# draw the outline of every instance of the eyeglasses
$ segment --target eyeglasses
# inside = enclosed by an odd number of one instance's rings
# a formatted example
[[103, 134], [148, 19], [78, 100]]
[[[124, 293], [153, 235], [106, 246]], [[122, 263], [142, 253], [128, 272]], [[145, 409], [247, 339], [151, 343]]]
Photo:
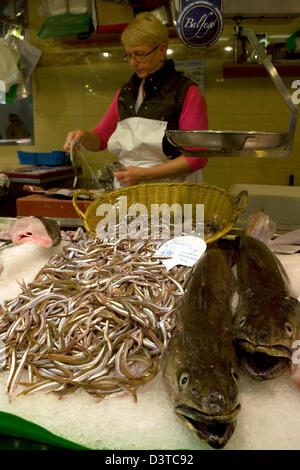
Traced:
[[125, 53], [122, 57], [122, 58], [124, 62], [128, 62], [132, 60], [133, 59], [137, 61], [137, 62], [141, 62], [149, 55], [157, 49], [158, 49], [159, 46], [155, 46], [154, 48], [149, 51], [145, 53], [141, 52], [137, 52], [132, 54], [128, 53]]

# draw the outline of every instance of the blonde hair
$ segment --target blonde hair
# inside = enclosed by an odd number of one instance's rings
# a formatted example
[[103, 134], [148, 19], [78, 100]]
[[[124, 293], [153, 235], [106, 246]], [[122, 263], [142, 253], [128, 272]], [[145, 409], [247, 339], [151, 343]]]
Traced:
[[123, 45], [127, 45], [131, 47], [138, 46], [145, 44], [151, 47], [154, 47], [162, 43], [168, 44], [168, 30], [166, 26], [155, 16], [150, 12], [144, 12], [136, 15], [134, 19], [130, 22], [123, 32], [121, 36], [121, 41]]

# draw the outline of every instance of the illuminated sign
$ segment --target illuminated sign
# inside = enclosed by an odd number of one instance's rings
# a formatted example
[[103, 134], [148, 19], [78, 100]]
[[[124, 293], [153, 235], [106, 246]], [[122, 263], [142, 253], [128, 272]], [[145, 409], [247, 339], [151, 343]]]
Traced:
[[[208, 47], [215, 43], [219, 38], [223, 29], [223, 19], [221, 11], [221, 1], [197, 1], [193, 2], [186, 0], [181, 0], [182, 9], [179, 14], [177, 22], [177, 32], [180, 39], [187, 46], [195, 48]], [[215, 4], [218, 3], [220, 8]]]

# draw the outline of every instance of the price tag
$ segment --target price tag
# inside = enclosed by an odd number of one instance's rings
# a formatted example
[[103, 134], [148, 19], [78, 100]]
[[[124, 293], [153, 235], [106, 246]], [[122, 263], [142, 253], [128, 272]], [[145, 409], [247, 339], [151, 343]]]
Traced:
[[176, 265], [182, 265], [192, 267], [202, 255], [205, 251], [207, 246], [205, 241], [199, 237], [189, 236], [183, 236], [181, 237], [177, 237], [169, 240], [165, 243], [156, 251], [155, 255], [164, 257], [165, 256], [170, 256], [170, 259], [162, 259], [162, 262], [168, 270], [172, 269]]

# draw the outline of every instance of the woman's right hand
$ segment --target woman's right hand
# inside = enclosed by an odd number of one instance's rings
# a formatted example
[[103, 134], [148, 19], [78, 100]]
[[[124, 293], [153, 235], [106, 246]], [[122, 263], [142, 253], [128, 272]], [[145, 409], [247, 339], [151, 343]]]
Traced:
[[74, 148], [75, 152], [76, 151], [78, 150], [78, 146], [81, 143], [83, 143], [83, 141], [86, 136], [87, 132], [83, 130], [75, 130], [68, 133], [65, 143], [63, 149], [64, 147], [65, 152], [70, 153], [70, 150], [71, 142], [75, 139], [78, 145], [77, 144]]

